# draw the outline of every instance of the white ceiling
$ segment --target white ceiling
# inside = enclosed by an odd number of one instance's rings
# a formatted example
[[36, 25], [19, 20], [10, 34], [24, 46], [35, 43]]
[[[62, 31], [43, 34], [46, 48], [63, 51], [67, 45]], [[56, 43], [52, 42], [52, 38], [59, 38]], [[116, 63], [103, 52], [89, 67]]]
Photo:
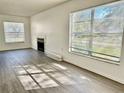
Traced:
[[21, 16], [31, 16], [40, 12], [41, 11], [43, 11], [50, 8], [62, 3], [67, 2], [65, 1], [70, 1], [68, 0], [0, 0], [0, 14], [16, 15]]

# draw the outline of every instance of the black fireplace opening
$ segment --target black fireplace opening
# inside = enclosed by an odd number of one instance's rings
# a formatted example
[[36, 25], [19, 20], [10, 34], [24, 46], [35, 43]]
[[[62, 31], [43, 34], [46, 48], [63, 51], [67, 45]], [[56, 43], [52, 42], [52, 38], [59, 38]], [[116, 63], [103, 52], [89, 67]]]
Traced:
[[37, 47], [38, 51], [40, 51], [44, 52], [44, 38], [37, 38]]

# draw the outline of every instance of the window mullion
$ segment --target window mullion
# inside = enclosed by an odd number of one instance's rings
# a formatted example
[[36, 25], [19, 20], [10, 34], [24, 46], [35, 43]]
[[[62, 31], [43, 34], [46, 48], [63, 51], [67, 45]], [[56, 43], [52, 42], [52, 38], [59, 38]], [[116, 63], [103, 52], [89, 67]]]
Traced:
[[92, 9], [91, 12], [91, 28], [90, 33], [89, 46], [89, 51], [90, 49], [89, 54], [90, 55], [92, 55], [92, 51], [93, 41], [93, 26], [94, 14], [94, 9]]

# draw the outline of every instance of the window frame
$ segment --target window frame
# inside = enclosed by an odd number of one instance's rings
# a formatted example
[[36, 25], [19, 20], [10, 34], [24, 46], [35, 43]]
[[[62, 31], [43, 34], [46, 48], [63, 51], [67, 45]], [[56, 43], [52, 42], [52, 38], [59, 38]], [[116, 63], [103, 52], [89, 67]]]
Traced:
[[[72, 51], [72, 28], [73, 30], [72, 26], [73, 22], [71, 21], [73, 21], [72, 16], [75, 12], [76, 13], [83, 11], [91, 10], [91, 32], [92, 34], [93, 30], [93, 18], [92, 17], [95, 17], [93, 16], [92, 15], [92, 11], [93, 11], [98, 7], [109, 6], [120, 3], [124, 3], [124, 1], [114, 1], [112, 2], [103, 4], [92, 7], [87, 8], [78, 10], [76, 11], [71, 12], [69, 16], [69, 53], [71, 53], [77, 55], [86, 57], [97, 60], [105, 62], [119, 65], [121, 61], [122, 55], [122, 49], [124, 45], [124, 26], [123, 29], [122, 39], [121, 46], [121, 50], [120, 54], [119, 61], [109, 59], [95, 56], [91, 55], [93, 54], [90, 55], [89, 53], [87, 54], [74, 51]], [[105, 56], [107, 55], [105, 54], [104, 54]], [[94, 52], [93, 50], [92, 53]], [[96, 53], [99, 54], [101, 53]], [[107, 56], [110, 57], [112, 56]]]
[[[7, 44], [22, 43], [25, 43], [25, 38], [26, 40], [25, 35], [25, 23], [21, 21], [9, 21], [5, 20], [1, 23], [3, 23], [3, 29], [4, 39], [4, 43]], [[5, 31], [4, 22], [17, 23], [22, 23], [24, 26], [23, 25], [24, 29], [24, 40], [22, 41], [18, 41], [10, 42], [6, 42], [6, 37], [5, 33], [7, 33]]]

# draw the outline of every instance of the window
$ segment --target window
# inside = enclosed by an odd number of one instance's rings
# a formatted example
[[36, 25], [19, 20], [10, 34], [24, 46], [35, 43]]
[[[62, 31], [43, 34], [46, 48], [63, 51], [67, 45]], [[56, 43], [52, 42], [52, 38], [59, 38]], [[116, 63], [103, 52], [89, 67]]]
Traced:
[[69, 50], [72, 52], [80, 53], [85, 54], [89, 56], [105, 59], [118, 62], [120, 61], [121, 53], [122, 41], [124, 26], [124, 2], [120, 1], [121, 2], [115, 2], [117, 3], [102, 6], [77, 12], [71, 13], [70, 18], [70, 43]]
[[24, 23], [8, 22], [4, 22], [4, 28], [5, 38], [5, 42], [8, 43], [13, 43], [20, 42], [24, 42], [25, 37], [24, 34]]

